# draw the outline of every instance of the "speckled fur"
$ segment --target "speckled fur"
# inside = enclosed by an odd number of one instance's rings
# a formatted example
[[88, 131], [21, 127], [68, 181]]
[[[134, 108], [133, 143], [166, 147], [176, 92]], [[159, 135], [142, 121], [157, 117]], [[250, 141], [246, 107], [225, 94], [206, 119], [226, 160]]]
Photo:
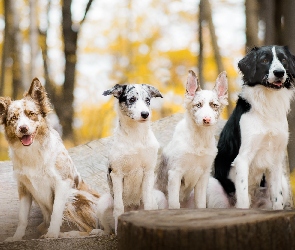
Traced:
[[[159, 144], [150, 127], [150, 119], [151, 115], [150, 104], [150, 100], [154, 97], [162, 97], [159, 91], [152, 86], [144, 84], [133, 84], [131, 85], [116, 85], [111, 89], [104, 92], [104, 95], [112, 95], [117, 98], [116, 108], [118, 115], [118, 124], [114, 134], [114, 140], [109, 155], [109, 161], [110, 165], [109, 178], [110, 189], [112, 194], [106, 195], [104, 204], [111, 204], [104, 209], [99, 209], [98, 214], [100, 221], [110, 221], [105, 217], [110, 217], [109, 212], [112, 211], [115, 221], [114, 226], [116, 232], [118, 217], [125, 211], [143, 208], [147, 210], [160, 208], [159, 199], [166, 197], [154, 189], [154, 171], [156, 166]], [[106, 231], [110, 231], [110, 225], [103, 224]]]
[[[47, 114], [51, 110], [49, 101], [45, 91], [38, 79], [35, 78], [32, 82], [30, 89], [21, 100], [11, 101], [10, 98], [0, 98], [0, 119], [5, 129], [5, 135], [8, 141], [10, 156], [13, 163], [14, 174], [17, 180], [20, 203], [18, 227], [13, 237], [8, 238], [7, 241], [21, 240], [25, 234], [31, 205], [33, 200], [39, 205], [43, 215], [43, 221], [39, 228], [47, 233], [42, 237], [49, 238], [57, 238], [60, 234], [60, 229], [63, 219], [77, 227], [81, 231], [90, 231], [96, 227], [96, 215], [95, 210], [99, 195], [93, 191], [84, 183], [76, 169], [59, 135], [49, 124], [46, 119]], [[33, 135], [32, 143], [28, 146], [24, 146], [21, 141], [23, 135]], [[25, 132], [20, 128], [26, 127]]]

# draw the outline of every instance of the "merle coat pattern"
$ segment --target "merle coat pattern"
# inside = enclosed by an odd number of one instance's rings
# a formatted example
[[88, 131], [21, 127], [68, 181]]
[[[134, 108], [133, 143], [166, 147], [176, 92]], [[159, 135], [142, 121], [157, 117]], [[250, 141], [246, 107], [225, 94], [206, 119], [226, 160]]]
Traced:
[[[143, 208], [147, 210], [159, 208], [159, 200], [166, 201], [164, 195], [154, 189], [154, 175], [157, 159], [157, 155], [159, 144], [150, 127], [150, 122], [151, 112], [150, 103], [152, 98], [162, 97], [161, 93], [151, 85], [143, 84], [139, 84], [121, 85], [117, 84], [111, 89], [104, 92], [103, 95], [112, 95], [117, 98], [116, 107], [118, 115], [118, 124], [113, 136], [114, 140], [109, 155], [109, 181], [111, 193], [102, 197], [106, 205], [104, 209], [98, 209], [98, 215], [107, 234], [114, 227], [116, 233], [118, 218], [125, 211]], [[109, 213], [111, 209], [115, 220], [114, 223], [110, 223]]]

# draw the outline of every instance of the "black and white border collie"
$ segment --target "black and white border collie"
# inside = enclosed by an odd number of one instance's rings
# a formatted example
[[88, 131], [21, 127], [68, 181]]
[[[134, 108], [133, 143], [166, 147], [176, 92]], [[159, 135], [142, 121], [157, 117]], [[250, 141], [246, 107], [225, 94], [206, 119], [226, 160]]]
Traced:
[[278, 209], [283, 209], [289, 194], [288, 184], [284, 174], [283, 163], [289, 136], [287, 116], [290, 109], [290, 103], [294, 93], [295, 59], [287, 47], [279, 46], [254, 47], [243, 59], [239, 61], [238, 66], [243, 75], [244, 83], [235, 108], [221, 133], [218, 145], [218, 152], [214, 165], [214, 178], [210, 178], [207, 193], [207, 206], [213, 208], [229, 207], [246, 208], [255, 207], [255, 193], [258, 189], [261, 180], [265, 178], [267, 184], [268, 204], [269, 208]]

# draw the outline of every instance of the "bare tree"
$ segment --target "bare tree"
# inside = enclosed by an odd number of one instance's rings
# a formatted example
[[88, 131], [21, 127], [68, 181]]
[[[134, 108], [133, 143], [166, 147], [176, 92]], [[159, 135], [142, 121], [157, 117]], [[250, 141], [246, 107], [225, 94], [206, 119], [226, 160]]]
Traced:
[[[73, 105], [74, 99], [75, 78], [77, 57], [77, 46], [78, 36], [81, 26], [84, 22], [93, 0], [88, 1], [82, 20], [77, 24], [73, 24], [71, 9], [72, 0], [62, 0], [62, 32], [64, 44], [65, 68], [64, 77], [65, 77], [63, 86], [60, 88], [50, 79], [49, 72], [49, 65], [47, 52], [48, 50], [46, 42], [47, 36], [47, 30], [40, 32], [42, 53], [44, 64], [46, 87], [49, 94], [57, 115], [59, 118], [63, 131], [63, 139], [73, 141], [74, 139], [72, 123], [73, 125], [74, 109]], [[50, 8], [50, 0], [47, 7], [47, 13]]]
[[38, 52], [38, 34], [37, 17], [36, 12], [37, 14], [37, 1], [33, 0], [31, 0], [29, 1], [30, 11], [30, 24], [29, 28], [30, 34], [30, 48], [31, 52], [30, 71], [30, 80], [34, 78], [37, 74], [36, 70], [37, 70], [36, 60]]
[[259, 19], [258, 10], [258, 4], [257, 0], [246, 0], [245, 3], [246, 24], [246, 50], [255, 46], [259, 46], [260, 43], [258, 37], [258, 23]]
[[5, 22], [5, 32], [4, 45], [2, 57], [2, 64], [1, 68], [2, 72], [1, 81], [1, 85], [0, 90], [3, 95], [4, 88], [7, 62], [12, 61], [12, 98], [17, 99], [21, 94], [24, 90], [23, 85], [23, 79], [24, 65], [22, 59], [22, 43], [23, 45], [21, 30], [20, 32], [19, 23], [20, 23], [15, 1], [4, 0]]

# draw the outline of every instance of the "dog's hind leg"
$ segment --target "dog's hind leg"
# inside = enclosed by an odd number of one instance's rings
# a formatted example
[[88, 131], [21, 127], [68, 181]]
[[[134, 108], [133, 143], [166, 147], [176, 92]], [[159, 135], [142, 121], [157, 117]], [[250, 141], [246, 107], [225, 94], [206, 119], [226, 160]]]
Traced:
[[158, 209], [164, 209], [168, 208], [168, 203], [164, 193], [156, 189], [153, 190], [154, 201], [156, 204]]
[[194, 194], [195, 208], [206, 208], [206, 191], [207, 189], [210, 172], [209, 170], [202, 175], [200, 177], [195, 187], [194, 188]]
[[207, 207], [210, 208], [229, 208], [231, 207], [228, 196], [227, 195], [222, 186], [217, 179], [213, 178], [214, 177], [209, 177], [208, 185], [207, 190]]
[[282, 179], [283, 173], [282, 168], [282, 164], [277, 164], [279, 165], [274, 165], [277, 167], [273, 167], [269, 174], [270, 180], [270, 195], [272, 203], [272, 206], [274, 210], [280, 210], [284, 208], [284, 201], [283, 192]]
[[124, 213], [124, 208], [123, 197], [123, 177], [119, 174], [112, 171], [110, 175], [112, 179], [113, 186], [114, 200], [114, 207], [113, 214], [115, 221], [115, 232], [117, 235], [118, 218], [120, 215]]
[[154, 171], [153, 169], [151, 170], [145, 171], [143, 178], [142, 189], [142, 193], [144, 208], [146, 210], [157, 209], [157, 204], [154, 202], [153, 197], [154, 176]]
[[179, 195], [181, 182], [182, 175], [181, 174], [179, 171], [171, 170], [169, 170], [168, 173], [168, 200], [169, 208], [172, 209], [179, 209], [180, 207]]
[[[100, 222], [100, 223], [104, 230], [104, 234], [110, 234], [113, 226], [114, 226], [112, 222], [113, 222], [113, 216], [109, 214], [111, 212], [109, 211], [113, 209], [113, 198], [111, 194], [107, 193], [107, 194], [102, 195], [99, 199], [97, 203], [96, 210], [97, 208], [97, 216]], [[95, 230], [92, 230], [91, 234], [97, 234], [97, 229], [93, 229]]]

